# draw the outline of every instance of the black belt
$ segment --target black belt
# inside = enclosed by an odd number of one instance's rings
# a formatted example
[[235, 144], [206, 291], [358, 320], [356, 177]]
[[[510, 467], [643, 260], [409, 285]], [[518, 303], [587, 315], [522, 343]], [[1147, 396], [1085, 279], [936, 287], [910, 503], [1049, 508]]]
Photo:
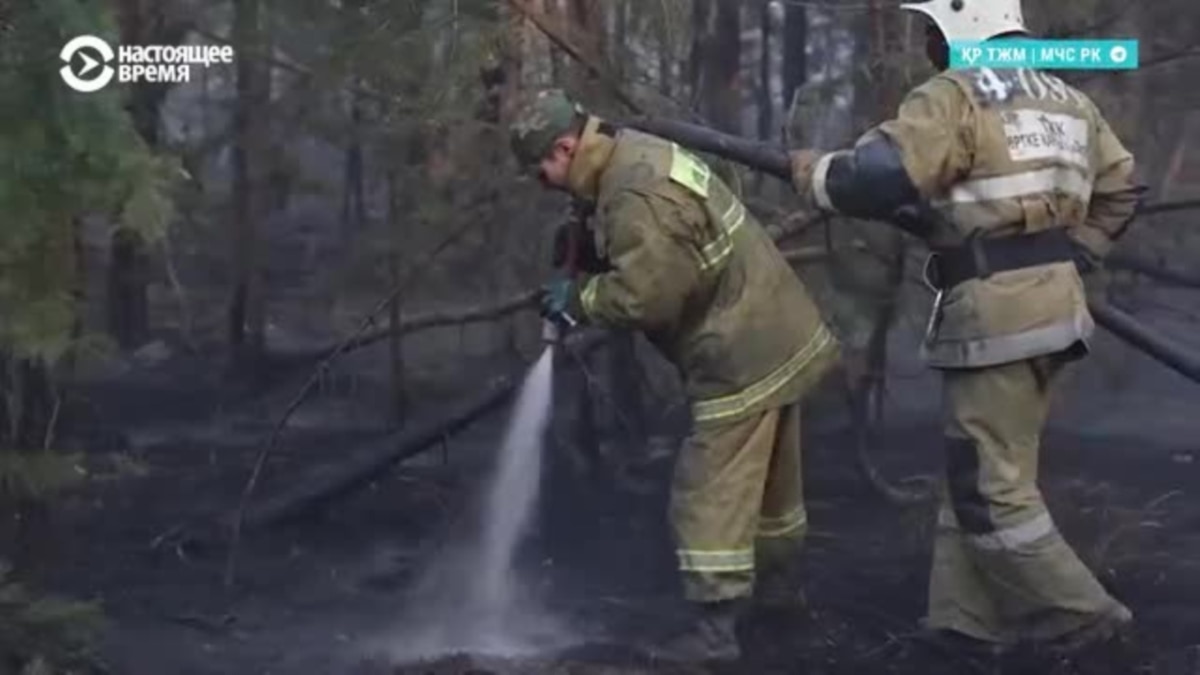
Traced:
[[949, 289], [971, 279], [984, 279], [996, 273], [1062, 262], [1071, 262], [1074, 258], [1074, 249], [1064, 227], [1055, 228], [1029, 234], [990, 239], [975, 236], [962, 245], [952, 248], [934, 250], [927, 267], [927, 281], [935, 288], [944, 290]]

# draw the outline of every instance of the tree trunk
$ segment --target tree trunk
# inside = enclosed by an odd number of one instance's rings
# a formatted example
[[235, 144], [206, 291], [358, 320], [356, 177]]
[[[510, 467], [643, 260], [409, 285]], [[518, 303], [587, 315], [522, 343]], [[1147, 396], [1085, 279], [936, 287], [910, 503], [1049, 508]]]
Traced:
[[236, 60], [236, 100], [234, 114], [232, 246], [233, 280], [228, 315], [229, 345], [232, 363], [237, 367], [258, 364], [264, 348], [262, 301], [256, 250], [258, 245], [256, 181], [261, 154], [257, 152], [259, 137], [263, 132], [259, 118], [260, 97], [263, 89], [259, 60], [251, 57], [261, 49], [260, 14], [259, 0], [234, 0], [234, 37], [237, 51], [247, 56]]
[[344, 241], [349, 242], [364, 228], [366, 220], [364, 164], [364, 156], [362, 144], [360, 139], [362, 126], [362, 104], [361, 97], [352, 93], [352, 101], [350, 105], [350, 139], [345, 155], [345, 167], [341, 216]]
[[[150, 277], [150, 262], [145, 241], [139, 232], [117, 228], [111, 238], [107, 285], [106, 310], [109, 333], [123, 350], [135, 348], [146, 340], [150, 331], [148, 288]], [[122, 0], [117, 7], [122, 43], [127, 44], [174, 44], [182, 38], [184, 29], [182, 23], [170, 23], [160, 5], [142, 0]], [[140, 136], [150, 148], [157, 148], [160, 142], [160, 112], [170, 86], [162, 83], [139, 82], [131, 85], [127, 109]]]
[[629, 63], [631, 51], [628, 44], [628, 26], [630, 19], [630, 13], [629, 0], [617, 0], [616, 4], [612, 11], [614, 12], [614, 28], [611, 47], [609, 51], [612, 55], [612, 59], [615, 75], [623, 82], [630, 71]]
[[657, 41], [657, 48], [656, 52], [658, 73], [658, 84], [660, 93], [668, 100], [672, 97], [674, 89], [673, 85], [675, 60], [674, 45], [670, 39], [671, 31], [664, 31], [663, 35]]
[[[83, 233], [83, 223], [81, 218], [74, 218], [72, 224], [72, 242], [71, 247], [73, 256], [71, 293], [73, 300], [73, 315], [71, 333], [71, 341], [73, 345], [79, 345], [84, 333], [87, 295], [87, 277], [85, 245]], [[78, 350], [73, 348], [65, 355], [64, 373], [67, 380], [73, 380], [77, 374]]]
[[808, 37], [806, 8], [803, 4], [789, 3], [785, 5], [785, 19], [783, 41], [784, 56], [783, 61], [783, 81], [781, 91], [781, 105], [784, 110], [790, 109], [795, 90], [807, 82], [807, 47]]
[[[605, 9], [611, 0], [567, 0], [569, 27], [568, 36], [575, 44], [579, 45], [600, 64], [611, 67], [612, 61], [608, 52], [608, 27], [605, 20]], [[604, 90], [596, 88], [600, 81], [594, 74], [576, 62], [574, 68], [575, 77], [574, 81], [582, 85], [585, 92], [589, 92], [589, 97]]]
[[[560, 50], [551, 47], [549, 51], [550, 66], [551, 72], [551, 80], [554, 84], [562, 82], [564, 61], [564, 56]], [[544, 0], [543, 10], [547, 16], [562, 25], [562, 21], [563, 13], [561, 5], [561, 0]]]
[[717, 128], [729, 133], [740, 134], [741, 90], [741, 3], [734, 0], [698, 0], [695, 6], [694, 27], [698, 31], [693, 53], [694, 83], [699, 95], [702, 115]]
[[[759, 64], [756, 106], [757, 110], [757, 133], [759, 138], [769, 142], [775, 135], [774, 124], [774, 98], [772, 94], [773, 73], [772, 35], [773, 31], [772, 4], [770, 0], [760, 0], [759, 13], [759, 51], [758, 58]], [[762, 198], [767, 176], [758, 171], [754, 178], [754, 193]]]
[[[364, 156], [362, 141], [363, 119], [363, 98], [359, 92], [363, 85], [362, 78], [352, 74], [351, 79], [349, 111], [350, 124], [349, 129], [349, 140], [345, 155], [345, 167], [341, 218], [344, 241], [349, 242], [362, 230], [366, 223]], [[346, 0], [343, 6], [345, 12], [349, 15], [347, 23], [354, 25], [364, 9], [365, 0]]]
[[774, 134], [774, 100], [772, 96], [772, 82], [773, 78], [772, 57], [772, 20], [771, 1], [763, 0], [759, 9], [760, 17], [760, 27], [759, 82], [757, 104], [758, 112], [758, 135], [763, 140], [770, 140]]
[[[403, 350], [403, 341], [399, 328], [401, 321], [402, 294], [398, 293], [389, 305], [389, 326], [391, 333], [388, 342], [388, 347], [391, 378], [391, 405], [390, 416], [396, 428], [403, 428], [406, 421], [406, 400], [405, 370]], [[392, 288], [400, 289], [402, 261], [401, 246], [404, 238], [402, 232], [400, 199], [395, 170], [391, 169], [387, 176], [388, 204], [388, 217], [387, 222], [389, 246], [388, 257], [389, 282]]]
[[604, 19], [604, 7], [606, 3], [602, 3], [597, 0], [567, 0], [570, 20], [573, 28], [573, 37], [583, 37], [590, 43], [592, 53], [600, 57], [606, 56], [605, 48], [607, 31]]
[[[16, 358], [0, 353], [0, 422], [4, 423], [4, 436], [0, 448], [4, 453], [13, 455], [16, 462], [37, 460], [37, 456], [50, 450], [55, 438], [61, 394], [51, 368], [42, 360]], [[44, 495], [33, 492], [18, 481], [0, 491], [0, 511], [6, 514], [0, 544], [10, 553], [13, 566], [26, 578], [36, 579], [49, 562], [54, 552], [54, 534], [52, 528], [50, 504]], [[38, 482], [33, 489], [49, 492], [52, 486]], [[35, 473], [31, 476], [33, 481], [52, 480]]]
[[107, 320], [109, 332], [121, 349], [129, 350], [141, 345], [149, 334], [149, 308], [148, 299], [149, 261], [144, 240], [139, 233], [119, 227], [113, 233], [110, 240], [110, 256], [107, 287]]
[[709, 39], [709, 16], [713, 8], [712, 4], [714, 0], [694, 0], [692, 4], [691, 25], [691, 35], [692, 39], [687, 60], [686, 79], [693, 108], [700, 103], [705, 77], [705, 56]]

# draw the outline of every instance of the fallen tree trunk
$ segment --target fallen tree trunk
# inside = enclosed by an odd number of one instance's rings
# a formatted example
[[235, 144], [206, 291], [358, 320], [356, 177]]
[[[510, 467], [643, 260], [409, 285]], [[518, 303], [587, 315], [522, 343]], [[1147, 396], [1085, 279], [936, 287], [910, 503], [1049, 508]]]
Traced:
[[251, 509], [246, 515], [243, 528], [251, 530], [278, 524], [314, 512], [378, 479], [381, 474], [398, 463], [421, 454], [507, 402], [519, 384], [514, 376], [495, 379], [466, 403], [444, 417], [380, 442], [355, 456], [332, 467], [323, 467], [320, 474], [297, 481], [292, 488]]
[[[243, 528], [253, 530], [272, 526], [310, 514], [368, 485], [397, 464], [422, 454], [509, 402], [522, 382], [519, 373], [495, 379], [479, 393], [444, 417], [401, 433], [332, 468], [326, 467], [309, 478], [298, 480], [292, 488], [248, 510], [243, 521]], [[572, 334], [562, 347], [580, 355], [590, 352], [605, 342], [609, 336], [607, 332], [590, 331]]]

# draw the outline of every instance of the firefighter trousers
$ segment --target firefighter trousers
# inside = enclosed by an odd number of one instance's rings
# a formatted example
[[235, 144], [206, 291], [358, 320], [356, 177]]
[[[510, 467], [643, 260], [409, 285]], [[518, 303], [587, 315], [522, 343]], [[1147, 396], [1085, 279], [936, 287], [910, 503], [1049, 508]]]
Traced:
[[789, 574], [789, 568], [795, 565], [808, 523], [803, 497], [801, 462], [801, 415], [798, 403], [736, 421], [697, 428], [686, 441], [675, 466], [669, 511], [686, 599], [697, 602], [711, 602], [748, 597], [753, 593], [756, 570], [764, 574]]
[[1052, 356], [982, 369], [945, 371], [943, 406], [946, 464], [935, 539], [930, 585], [927, 627], [950, 630], [982, 640], [1007, 644], [1029, 640], [1050, 640], [1069, 634], [1120, 608], [1059, 533], [1037, 486], [1040, 435], [1047, 418], [1052, 391], [1064, 364], [1062, 357]]

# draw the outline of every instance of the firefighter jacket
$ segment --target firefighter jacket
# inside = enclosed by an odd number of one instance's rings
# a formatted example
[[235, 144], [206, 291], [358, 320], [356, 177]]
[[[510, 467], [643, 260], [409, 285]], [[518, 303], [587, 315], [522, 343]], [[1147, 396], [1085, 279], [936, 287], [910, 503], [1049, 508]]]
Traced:
[[837, 361], [838, 345], [810, 296], [766, 232], [720, 178], [701, 160], [668, 141], [630, 129], [617, 129], [593, 117], [586, 126], [569, 171], [570, 192], [595, 204], [593, 230], [597, 250], [608, 260], [611, 270], [578, 278], [570, 309], [586, 323], [640, 330], [681, 373], [696, 424], [736, 421], [798, 400]]
[[[983, 68], [942, 72], [909, 94], [895, 118], [866, 133], [852, 150], [824, 154], [808, 151], [793, 153], [794, 186], [812, 207], [852, 215], [890, 220], [924, 240], [932, 250], [933, 285], [941, 289], [922, 351], [930, 366], [943, 368], [986, 367], [1053, 353], [1084, 354], [1094, 327], [1079, 271], [1072, 261], [1072, 250], [1102, 259], [1133, 218], [1141, 190], [1132, 183], [1134, 161], [1090, 99], [1052, 74], [1022, 69], [996, 70]], [[936, 271], [952, 256], [972, 270], [949, 284], [938, 284]], [[1005, 266], [1003, 259], [1025, 261]]]

